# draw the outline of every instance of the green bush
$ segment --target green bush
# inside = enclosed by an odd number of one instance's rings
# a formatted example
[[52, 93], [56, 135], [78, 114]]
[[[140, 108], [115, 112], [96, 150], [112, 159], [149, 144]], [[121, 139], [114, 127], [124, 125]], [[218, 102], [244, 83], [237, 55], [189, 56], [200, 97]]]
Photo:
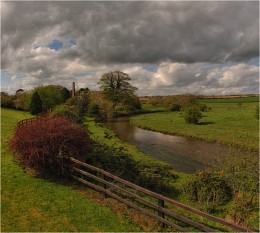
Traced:
[[203, 205], [204, 209], [209, 210], [214, 210], [218, 205], [222, 205], [228, 202], [232, 198], [232, 194], [231, 189], [227, 182], [223, 173], [209, 170], [205, 170], [197, 173], [189, 179], [186, 183], [183, 188], [184, 194], [187, 195], [188, 199], [199, 204]]
[[184, 111], [184, 118], [187, 123], [198, 124], [200, 119], [202, 118], [202, 114], [200, 109], [198, 105], [189, 105], [191, 106], [187, 106]]
[[170, 106], [170, 111], [180, 111], [181, 109], [181, 105], [177, 103], [172, 103]]

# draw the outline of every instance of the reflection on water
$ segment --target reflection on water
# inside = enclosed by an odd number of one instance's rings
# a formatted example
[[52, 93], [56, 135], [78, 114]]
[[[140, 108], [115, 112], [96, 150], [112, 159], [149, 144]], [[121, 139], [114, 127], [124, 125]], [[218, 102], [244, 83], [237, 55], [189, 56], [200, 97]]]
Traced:
[[189, 138], [177, 136], [167, 135], [160, 133], [141, 129], [134, 126], [129, 122], [130, 118], [128, 117], [121, 117], [105, 123], [105, 126], [113, 130], [116, 134], [118, 138], [136, 146], [143, 152], [148, 155], [152, 157], [165, 162], [171, 165], [174, 170], [189, 173], [193, 173], [198, 170], [203, 169], [210, 166], [208, 165], [220, 156], [228, 152], [228, 148], [223, 145], [215, 143], [208, 143], [200, 140]]

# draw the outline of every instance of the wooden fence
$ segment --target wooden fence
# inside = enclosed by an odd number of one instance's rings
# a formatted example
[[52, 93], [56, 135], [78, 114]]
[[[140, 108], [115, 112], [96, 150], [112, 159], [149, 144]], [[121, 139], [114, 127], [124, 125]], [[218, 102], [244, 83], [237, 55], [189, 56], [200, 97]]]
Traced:
[[[197, 231], [212, 232], [221, 231], [221, 226], [228, 227], [231, 231], [250, 232], [249, 229], [229, 222], [225, 220], [193, 208], [154, 192], [144, 188], [118, 177], [113, 175], [110, 173], [98, 168], [80, 161], [74, 158], [70, 158], [72, 165], [72, 177], [82, 183], [96, 190], [105, 194], [105, 196], [109, 196], [135, 209], [159, 222], [164, 226], [166, 225], [171, 227], [178, 231], [185, 232], [190, 232], [192, 228]], [[205, 222], [201, 223], [197, 219], [215, 222], [219, 224], [219, 227], [214, 227], [208, 226]], [[177, 209], [181, 210], [177, 215], [176, 211]], [[195, 217], [197, 220], [191, 219]]]
[[38, 120], [47, 121], [48, 118], [44, 117], [34, 117], [32, 118], [24, 119], [20, 121], [17, 123], [17, 127], [19, 127], [23, 125], [27, 125], [31, 124], [35, 121]]
[[34, 121], [38, 119], [39, 118], [28, 118], [30, 119], [25, 119], [20, 121], [17, 123], [17, 127], [19, 127], [23, 125], [25, 125], [32, 124]]

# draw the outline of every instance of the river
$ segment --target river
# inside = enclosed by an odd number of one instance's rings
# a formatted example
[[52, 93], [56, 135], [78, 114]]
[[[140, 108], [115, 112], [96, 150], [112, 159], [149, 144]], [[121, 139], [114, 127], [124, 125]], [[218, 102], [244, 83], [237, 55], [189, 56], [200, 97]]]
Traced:
[[160, 133], [147, 130], [141, 129], [130, 124], [130, 117], [121, 117], [109, 121], [103, 124], [115, 132], [118, 138], [131, 144], [139, 148], [143, 152], [148, 155], [152, 157], [165, 162], [172, 165], [173, 169], [177, 171], [188, 173], [194, 173], [199, 170], [209, 167], [211, 163], [220, 157], [228, 153], [229, 148], [221, 144], [217, 143], [210, 143], [200, 140], [187, 137], [168, 135]]

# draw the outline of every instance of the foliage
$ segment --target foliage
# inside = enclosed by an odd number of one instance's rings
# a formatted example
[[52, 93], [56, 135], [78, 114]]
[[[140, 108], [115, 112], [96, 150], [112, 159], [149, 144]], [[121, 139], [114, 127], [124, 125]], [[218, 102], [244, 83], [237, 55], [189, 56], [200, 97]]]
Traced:
[[187, 123], [198, 124], [199, 121], [202, 117], [201, 111], [198, 105], [189, 105], [191, 106], [187, 106], [184, 111], [184, 118]]
[[186, 183], [183, 188], [184, 193], [186, 194], [191, 201], [197, 202], [202, 205], [204, 205], [204, 208], [209, 210], [209, 209], [213, 210], [219, 205], [223, 205], [232, 198], [231, 190], [227, 183], [223, 173], [209, 170], [205, 170], [197, 173], [191, 178]]
[[[124, 73], [120, 71], [113, 71], [115, 72], [111, 72], [103, 74], [98, 84], [100, 84], [100, 88], [104, 93], [107, 99], [113, 102], [113, 109], [114, 111], [116, 106], [125, 95], [126, 93], [132, 95], [133, 93], [137, 88], [132, 86], [129, 82], [131, 79], [128, 74]], [[117, 115], [116, 111], [114, 115]]]
[[56, 106], [51, 113], [51, 116], [56, 117], [58, 116], [65, 117], [70, 120], [76, 123], [81, 123], [82, 121], [79, 114], [79, 107], [75, 106], [77, 105], [70, 106], [65, 104], [61, 104], [61, 105]]
[[121, 102], [117, 111], [119, 114], [120, 115], [127, 115], [134, 114], [136, 111], [141, 109], [141, 103], [139, 98], [133, 94], [125, 93], [122, 97]]
[[34, 94], [32, 96], [29, 108], [29, 110], [32, 115], [36, 115], [42, 112], [42, 101], [39, 95], [38, 96], [38, 92], [34, 92]]
[[258, 153], [247, 150], [242, 150], [239, 154], [231, 150], [228, 156], [222, 156], [219, 160], [214, 162], [214, 166], [216, 170], [222, 170], [225, 174], [227, 180], [232, 189], [234, 195], [242, 197], [245, 196], [250, 196], [253, 198], [257, 197], [259, 189], [259, 158]]
[[181, 109], [181, 105], [176, 103], [172, 103], [170, 106], [170, 111], [180, 111]]
[[236, 223], [240, 225], [248, 226], [249, 218], [254, 210], [255, 209], [258, 207], [254, 204], [253, 203], [252, 198], [253, 197], [245, 195], [247, 196], [235, 196], [234, 201], [230, 207], [228, 213], [229, 217]]
[[66, 105], [70, 106], [70, 109], [75, 111], [75, 113], [79, 118], [81, 122], [86, 114], [87, 114], [88, 108], [90, 101], [89, 95], [88, 93], [80, 92], [81, 93], [77, 95], [68, 99], [66, 102]]
[[22, 89], [18, 89], [15, 94], [15, 95], [19, 95], [24, 93], [25, 91]]
[[116, 175], [137, 184], [155, 191], [161, 192], [169, 190], [176, 194], [176, 190], [169, 185], [169, 179], [177, 178], [169, 172], [170, 166], [158, 163], [138, 162], [133, 159], [130, 155], [124, 152], [124, 147], [117, 148], [112, 146], [112, 147], [100, 142], [96, 142], [93, 151], [90, 156], [87, 157], [86, 162], [95, 166], [99, 167]]
[[68, 176], [68, 161], [63, 157], [72, 156], [76, 158], [80, 158], [84, 155], [88, 154], [92, 147], [87, 130], [79, 125], [73, 123], [67, 119], [62, 117], [56, 117], [54, 118], [48, 117], [38, 118], [30, 124], [20, 126], [16, 130], [14, 135], [9, 144], [11, 149], [14, 153], [16, 158], [24, 168], [30, 168], [42, 173], [60, 176]]
[[104, 94], [103, 92], [90, 92], [89, 97], [90, 95], [90, 105], [97, 105], [99, 106], [99, 110], [100, 116], [102, 120], [113, 117], [114, 113], [113, 106], [113, 102], [107, 99]]
[[104, 120], [102, 115], [100, 111], [100, 107], [97, 103], [93, 102], [89, 105], [88, 114], [89, 116], [94, 118], [96, 122], [100, 122]]
[[23, 92], [16, 95], [16, 99], [14, 100], [15, 108], [19, 110], [22, 110], [29, 111], [30, 101], [31, 103], [32, 94], [29, 92]]
[[39, 95], [42, 101], [43, 107], [43, 111], [46, 111], [54, 109], [54, 107], [60, 104], [65, 103], [69, 96], [69, 91], [64, 87], [57, 85], [50, 85], [46, 86], [39, 86], [34, 89], [34, 92], [38, 92]]
[[13, 108], [14, 106], [13, 99], [14, 101], [14, 96], [10, 95], [7, 94], [9, 93], [1, 92], [1, 107], [9, 108]]

